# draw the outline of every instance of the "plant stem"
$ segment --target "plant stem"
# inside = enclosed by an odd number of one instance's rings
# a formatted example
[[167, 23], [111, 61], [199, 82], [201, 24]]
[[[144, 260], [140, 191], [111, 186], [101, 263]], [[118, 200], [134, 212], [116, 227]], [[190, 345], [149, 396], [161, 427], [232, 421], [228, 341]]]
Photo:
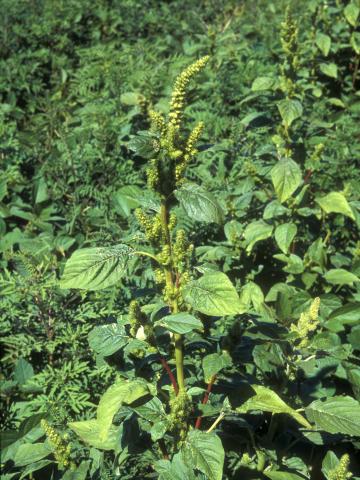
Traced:
[[168, 374], [173, 387], [176, 395], [178, 394], [179, 389], [175, 378], [168, 364], [164, 358], [162, 357], [160, 357], [161, 362], [163, 367], [166, 371]]
[[141, 251], [136, 251], [133, 253], [138, 255], [145, 256], [146, 256], [154, 260], [158, 263], [159, 263], [159, 262], [155, 255], [150, 254], [152, 253]]
[[216, 427], [225, 416], [225, 413], [223, 412], [221, 412], [217, 418], [211, 426], [206, 432], [207, 433], [209, 433], [215, 429]]
[[[166, 284], [167, 288], [170, 292], [174, 292], [175, 287], [174, 280], [174, 267], [172, 257], [172, 246], [170, 233], [168, 225], [169, 217], [168, 207], [166, 199], [163, 199], [161, 203], [160, 216], [165, 239], [166, 244], [169, 248], [171, 260], [170, 265], [164, 267]], [[183, 339], [181, 334], [174, 334], [175, 358], [177, 379], [177, 383], [180, 391], [185, 389], [184, 376], [184, 370], [183, 365], [184, 361], [183, 356]], [[175, 298], [170, 305], [172, 313], [177, 313], [178, 307], [177, 299]]]
[[[204, 396], [202, 403], [204, 405], [208, 402], [209, 396], [211, 392], [212, 387], [216, 379], [216, 375], [213, 375], [210, 380], [208, 384], [207, 389]], [[196, 421], [195, 425], [195, 429], [199, 429], [201, 425], [202, 418], [203, 417], [199, 416]]]

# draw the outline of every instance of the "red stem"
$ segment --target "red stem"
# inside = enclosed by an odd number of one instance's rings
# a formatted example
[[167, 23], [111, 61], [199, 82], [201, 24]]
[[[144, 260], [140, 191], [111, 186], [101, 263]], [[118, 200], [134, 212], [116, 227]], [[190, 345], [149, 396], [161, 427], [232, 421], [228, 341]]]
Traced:
[[[203, 406], [204, 405], [208, 402], [209, 396], [211, 392], [212, 387], [216, 379], [216, 375], [213, 375], [210, 380], [210, 381], [207, 386], [207, 389], [204, 395], [204, 397], [202, 401]], [[196, 421], [195, 425], [195, 429], [199, 429], [201, 425], [202, 418], [203, 417], [199, 416]]]
[[160, 357], [161, 362], [163, 367], [166, 371], [168, 374], [173, 387], [176, 395], [178, 395], [179, 390], [176, 379], [164, 357]]
[[305, 184], [308, 183], [313, 172], [310, 168], [309, 171], [308, 169], [304, 178], [304, 182]]

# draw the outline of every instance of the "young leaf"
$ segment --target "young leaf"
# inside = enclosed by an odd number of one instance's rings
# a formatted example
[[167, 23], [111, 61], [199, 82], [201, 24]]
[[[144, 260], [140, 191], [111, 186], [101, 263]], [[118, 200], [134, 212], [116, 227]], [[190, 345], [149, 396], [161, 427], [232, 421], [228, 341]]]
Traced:
[[144, 380], [140, 379], [129, 380], [131, 381], [120, 379], [113, 385], [108, 388], [101, 398], [97, 410], [97, 418], [100, 429], [99, 433], [101, 440], [105, 439], [112, 424], [114, 416], [123, 404], [130, 404], [137, 400], [150, 394], [148, 385]]
[[283, 99], [277, 105], [284, 124], [288, 129], [294, 121], [302, 116], [303, 110], [302, 104], [297, 100]]
[[274, 84], [274, 79], [269, 77], [257, 77], [253, 82], [251, 88], [251, 90], [255, 92], [258, 91], [268, 90], [271, 89]]
[[123, 244], [110, 247], [90, 248], [81, 249], [74, 252], [71, 257], [67, 260], [62, 278], [60, 282], [60, 286], [65, 289], [69, 288], [91, 290], [100, 290], [116, 284], [125, 274], [128, 261], [133, 251], [131, 248]]
[[221, 480], [222, 478], [225, 453], [220, 439], [216, 434], [203, 432], [199, 430], [190, 431], [181, 451], [184, 462], [187, 466], [197, 469], [204, 473], [209, 480]]
[[72, 422], [68, 424], [69, 428], [70, 428], [86, 443], [92, 446], [101, 450], [114, 450], [116, 445], [117, 434], [119, 427], [111, 426], [108, 430], [105, 436], [101, 435], [101, 426], [96, 418], [91, 420]]
[[49, 444], [43, 443], [27, 443], [20, 445], [16, 451], [14, 459], [13, 459], [16, 466], [24, 466], [40, 460], [46, 457], [52, 453], [52, 449]]
[[113, 324], [108, 324], [94, 327], [88, 335], [88, 339], [90, 347], [98, 354], [105, 356], [110, 356], [121, 348], [125, 346], [128, 341], [129, 337], [126, 335], [124, 327], [119, 325], [116, 323], [111, 323]]
[[355, 220], [354, 214], [350, 206], [347, 201], [346, 197], [340, 192], [332, 192], [321, 198], [317, 198], [316, 201], [324, 211], [326, 213], [339, 213], [349, 217], [353, 220]]
[[212, 222], [217, 223], [222, 223], [224, 215], [223, 209], [219, 204], [215, 197], [200, 186], [194, 183], [185, 183], [180, 189], [175, 192], [175, 195], [189, 217], [195, 220], [210, 223]]
[[294, 473], [292, 473], [281, 471], [272, 471], [268, 472], [264, 472], [265, 476], [269, 478], [271, 480], [304, 480], [304, 477]]
[[200, 279], [189, 282], [185, 287], [183, 292], [184, 300], [195, 310], [211, 316], [216, 316], [233, 315], [244, 312], [244, 307], [241, 303], [235, 288], [227, 276], [221, 272], [206, 272]]
[[324, 276], [327, 282], [332, 284], [339, 285], [353, 285], [354, 282], [358, 282], [360, 281], [359, 277], [358, 277], [352, 273], [344, 269], [338, 268], [340, 269], [332, 269], [328, 270]]
[[279, 161], [271, 170], [271, 176], [275, 191], [280, 202], [283, 203], [291, 196], [301, 183], [302, 179], [301, 169], [296, 162], [289, 158], [284, 158]]
[[326, 76], [337, 79], [337, 65], [333, 63], [322, 63], [321, 65], [320, 63], [320, 68], [321, 72], [325, 74]]
[[230, 355], [223, 353], [214, 353], [205, 356], [202, 361], [202, 365], [204, 373], [204, 379], [207, 384], [214, 375], [215, 375], [224, 368], [231, 366], [232, 363]]
[[155, 327], [157, 325], [162, 326], [168, 330], [173, 333], [184, 334], [189, 333], [194, 330], [203, 330], [203, 325], [201, 321], [193, 316], [185, 312], [181, 312], [176, 314], [170, 315], [164, 317], [160, 320], [155, 323]]
[[251, 388], [255, 390], [255, 395], [247, 400], [246, 402], [236, 409], [240, 413], [245, 413], [256, 410], [270, 412], [274, 414], [287, 414], [291, 416], [299, 423], [306, 428], [312, 429], [312, 427], [306, 419], [283, 401], [275, 392], [263, 386], [257, 385], [251, 385]]
[[252, 222], [248, 224], [244, 232], [244, 236], [246, 245], [246, 249], [247, 253], [250, 253], [253, 247], [257, 242], [268, 238], [272, 235], [273, 227], [267, 223], [261, 220], [258, 221]]
[[159, 473], [159, 477], [158, 480], [195, 480], [198, 478], [194, 472], [193, 466], [186, 466], [182, 458], [181, 453], [176, 453], [173, 457], [171, 461], [167, 460], [160, 460], [156, 462], [154, 466], [157, 473]]
[[275, 238], [276, 242], [283, 253], [287, 254], [290, 246], [297, 232], [297, 226], [293, 223], [287, 223], [280, 225], [276, 228], [275, 233]]
[[317, 32], [315, 40], [318, 47], [321, 51], [325, 57], [328, 56], [331, 46], [331, 38], [327, 35], [320, 32]]
[[360, 436], [360, 404], [354, 398], [347, 396], [337, 396], [328, 398], [324, 401], [320, 400], [316, 400], [313, 402], [305, 409], [308, 419], [316, 424], [317, 428], [333, 434], [339, 433], [356, 436]]
[[34, 371], [32, 365], [23, 358], [19, 358], [19, 360], [17, 361], [14, 373], [14, 378], [16, 382], [20, 385], [24, 385], [34, 374]]
[[344, 10], [344, 14], [346, 19], [349, 23], [351, 25], [354, 27], [356, 26], [357, 19], [359, 15], [360, 11], [359, 5], [358, 7], [355, 3], [356, 2], [351, 1], [345, 8]]

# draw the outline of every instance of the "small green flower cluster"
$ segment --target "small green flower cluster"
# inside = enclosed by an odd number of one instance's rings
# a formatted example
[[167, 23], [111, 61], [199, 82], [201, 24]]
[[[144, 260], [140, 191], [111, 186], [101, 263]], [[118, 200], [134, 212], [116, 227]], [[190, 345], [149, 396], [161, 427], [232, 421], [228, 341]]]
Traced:
[[301, 347], [306, 347], [309, 341], [309, 334], [315, 331], [318, 326], [319, 322], [318, 317], [320, 305], [320, 298], [316, 297], [311, 304], [309, 310], [302, 313], [298, 322], [297, 325], [291, 325], [290, 330], [297, 333], [300, 339], [302, 339], [299, 345]]
[[41, 425], [53, 449], [54, 456], [60, 467], [66, 468], [67, 467], [74, 467], [74, 464], [70, 461], [71, 451], [71, 443], [68, 442], [66, 438], [61, 436], [45, 419], [41, 420]]
[[181, 390], [170, 402], [170, 414], [168, 418], [168, 427], [169, 431], [174, 432], [178, 435], [179, 439], [179, 443], [183, 442], [186, 438], [188, 430], [188, 419], [191, 413], [193, 408], [191, 399], [188, 395], [185, 390]]
[[340, 460], [337, 466], [329, 472], [328, 477], [329, 480], [346, 480], [351, 478], [352, 474], [349, 470], [350, 458], [348, 454], [344, 454], [340, 459]]
[[281, 25], [281, 30], [280, 37], [282, 48], [286, 56], [287, 61], [290, 68], [295, 71], [298, 66], [298, 23], [294, 20], [289, 7], [286, 8], [285, 14], [285, 18]]

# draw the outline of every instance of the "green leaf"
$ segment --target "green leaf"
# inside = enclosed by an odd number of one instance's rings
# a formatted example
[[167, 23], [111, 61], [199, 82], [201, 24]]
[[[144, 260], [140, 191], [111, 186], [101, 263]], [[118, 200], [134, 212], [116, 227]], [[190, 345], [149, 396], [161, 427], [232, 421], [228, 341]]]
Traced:
[[273, 227], [267, 223], [261, 220], [252, 222], [245, 228], [244, 235], [247, 253], [250, 253], [254, 245], [259, 241], [264, 240], [270, 237], [273, 231]]
[[328, 474], [337, 467], [339, 463], [339, 459], [333, 451], [328, 451], [325, 456], [322, 463], [322, 469], [321, 469], [326, 478], [329, 479]]
[[339, 213], [349, 217], [353, 220], [355, 220], [355, 218], [351, 208], [347, 201], [346, 197], [340, 192], [332, 192], [321, 198], [317, 198], [316, 201], [324, 211], [326, 213]]
[[121, 93], [120, 99], [121, 103], [128, 106], [133, 106], [140, 105], [140, 103], [144, 100], [144, 96], [141, 94], [137, 92], [126, 92], [122, 94]]
[[113, 418], [122, 405], [125, 404], [129, 405], [137, 400], [150, 394], [148, 385], [145, 380], [138, 378], [140, 379], [128, 380], [120, 379], [113, 385], [108, 388], [101, 398], [97, 410], [97, 417], [100, 427], [100, 435], [101, 441], [105, 439], [112, 424]]
[[91, 290], [100, 290], [116, 284], [125, 274], [128, 261], [133, 251], [131, 248], [126, 245], [121, 244], [111, 247], [88, 248], [76, 250], [66, 263], [60, 286], [65, 289], [69, 288]]
[[345, 7], [344, 12], [345, 17], [349, 24], [355, 27], [360, 12], [360, 8], [353, 2], [351, 2]]
[[284, 254], [278, 254], [274, 255], [274, 259], [275, 258], [288, 264], [283, 268], [284, 272], [295, 274], [299, 274], [303, 272], [304, 270], [304, 265], [302, 259], [298, 256], [294, 254], [291, 254], [288, 256]]
[[162, 326], [168, 330], [173, 333], [184, 334], [189, 333], [194, 330], [203, 330], [203, 325], [201, 321], [193, 316], [185, 312], [181, 312], [176, 314], [170, 315], [164, 317], [160, 320], [155, 323], [155, 327], [157, 325]]
[[117, 434], [119, 427], [111, 426], [106, 433], [106, 435], [103, 434], [101, 426], [97, 419], [91, 419], [91, 420], [72, 422], [68, 424], [69, 428], [70, 428], [86, 443], [96, 448], [103, 450], [114, 450], [116, 446]]
[[356, 436], [360, 436], [360, 404], [354, 398], [347, 396], [336, 396], [334, 397], [328, 398], [324, 401], [320, 400], [316, 400], [309, 405], [305, 410], [308, 419], [314, 422], [317, 428], [333, 434], [339, 433]]
[[34, 371], [32, 365], [23, 358], [19, 358], [19, 360], [17, 361], [14, 373], [14, 378], [15, 380], [19, 385], [23, 385], [34, 375]]
[[73, 470], [67, 470], [63, 476], [61, 480], [86, 480], [91, 461], [87, 460], [86, 461], [82, 461], [79, 466], [78, 466]]
[[208, 315], [213, 316], [235, 315], [237, 313], [242, 313], [244, 310], [235, 288], [227, 276], [221, 272], [206, 272], [200, 279], [189, 282], [185, 287], [183, 293], [184, 300], [195, 310]]
[[146, 420], [152, 422], [156, 422], [166, 415], [165, 412], [164, 407], [161, 401], [156, 397], [154, 397], [146, 403], [142, 405], [137, 407], [133, 407], [133, 410], [139, 415]]
[[46, 457], [52, 453], [52, 450], [49, 444], [43, 443], [26, 443], [19, 446], [15, 453], [14, 462], [16, 466], [24, 466], [33, 463], [42, 459]]
[[352, 286], [354, 282], [356, 282], [360, 281], [359, 277], [358, 277], [352, 273], [344, 269], [338, 268], [340, 269], [331, 269], [325, 273], [324, 277], [328, 283], [334, 284], [337, 285], [348, 285]]
[[283, 203], [293, 194], [300, 184], [302, 180], [302, 176], [300, 168], [296, 162], [289, 158], [284, 158], [277, 162], [277, 164], [272, 168], [271, 173], [272, 182], [277, 196], [280, 202]]
[[224, 213], [222, 208], [219, 204], [214, 195], [208, 192], [200, 186], [194, 183], [186, 183], [180, 189], [175, 192], [175, 195], [189, 217], [195, 220], [208, 223], [215, 222], [213, 223], [223, 223]]
[[333, 63], [322, 63], [321, 65], [320, 63], [320, 68], [321, 72], [325, 74], [327, 76], [336, 79], [337, 77], [337, 65]]
[[122, 326], [116, 323], [104, 325], [94, 327], [88, 335], [88, 339], [90, 347], [98, 354], [105, 356], [109, 356], [116, 352], [126, 345], [129, 339], [129, 338], [126, 334], [124, 326]]
[[32, 478], [34, 477], [29, 475], [33, 473], [34, 472], [40, 470], [44, 468], [49, 465], [54, 463], [53, 460], [49, 459], [51, 460], [42, 460], [29, 464], [24, 468], [21, 471], [21, 475], [19, 479], [20, 480], [24, 478]]
[[274, 414], [287, 414], [294, 418], [299, 423], [306, 428], [312, 428], [308, 421], [301, 415], [288, 405], [273, 391], [263, 386], [257, 385], [251, 385], [251, 388], [255, 390], [255, 395], [249, 399], [242, 405], [235, 410], [240, 413], [245, 413], [256, 410], [270, 412]]
[[284, 125], [289, 128], [294, 121], [302, 116], [303, 110], [302, 104], [298, 100], [282, 99], [277, 105]]
[[189, 433], [181, 451], [184, 462], [188, 466], [196, 469], [205, 474], [209, 480], [222, 480], [225, 453], [220, 439], [216, 434], [203, 432], [199, 430], [192, 430]]
[[254, 80], [252, 84], [251, 90], [255, 92], [258, 91], [268, 90], [272, 88], [274, 84], [274, 79], [269, 77], [259, 77]]
[[139, 186], [135, 185], [128, 185], [121, 188], [113, 195], [113, 199], [114, 205], [120, 212], [123, 216], [128, 217], [132, 209], [136, 208], [140, 205], [139, 198], [143, 197], [144, 191]]
[[272, 471], [268, 472], [264, 472], [265, 476], [269, 478], [271, 480], [304, 480], [304, 477], [294, 473], [292, 473], [281, 471]]
[[280, 225], [276, 228], [275, 233], [275, 239], [277, 244], [283, 253], [288, 253], [290, 245], [295, 237], [297, 232], [297, 226], [293, 223], [287, 223]]
[[167, 460], [160, 460], [156, 462], [154, 466], [157, 473], [159, 473], [159, 477], [158, 480], [196, 480], [198, 477], [194, 475], [193, 466], [188, 466], [183, 462], [181, 454], [177, 452], [173, 457], [171, 461]]
[[315, 40], [316, 44], [321, 51], [325, 57], [328, 56], [331, 46], [331, 38], [327, 35], [317, 31]]
[[205, 356], [202, 361], [202, 365], [204, 373], [204, 379], [206, 383], [210, 382], [211, 378], [224, 368], [231, 366], [232, 362], [230, 355], [226, 353], [214, 353]]

